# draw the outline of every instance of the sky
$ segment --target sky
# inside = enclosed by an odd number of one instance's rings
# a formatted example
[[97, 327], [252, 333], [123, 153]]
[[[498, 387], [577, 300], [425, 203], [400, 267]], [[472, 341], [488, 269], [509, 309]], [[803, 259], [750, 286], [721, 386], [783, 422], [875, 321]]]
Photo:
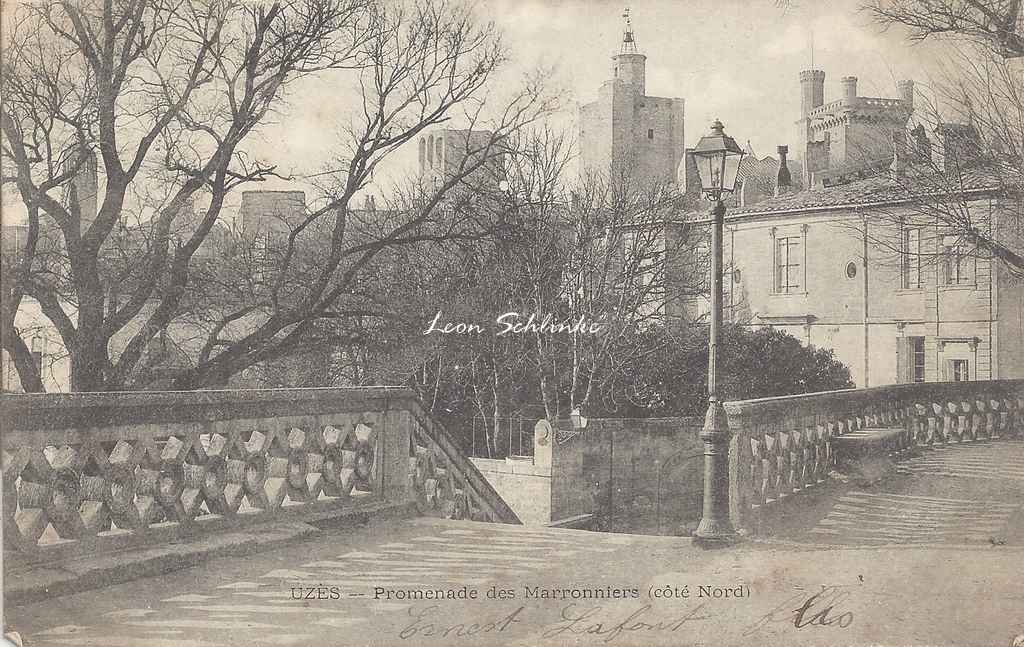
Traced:
[[[728, 133], [741, 143], [750, 142], [759, 157], [775, 153], [776, 145], [785, 144], [799, 158], [795, 126], [800, 104], [798, 73], [811, 67], [813, 38], [813, 66], [826, 72], [825, 102], [839, 97], [842, 76], [858, 76], [860, 96], [896, 96], [895, 82], [906, 77], [917, 80], [922, 90], [935, 60], [942, 56], [941, 43], [909, 44], [899, 30], [884, 32], [856, 7], [861, 0], [793, 0], [783, 9], [773, 0], [634, 0], [629, 5], [638, 50], [647, 56], [647, 95], [685, 98], [685, 145], [693, 147], [716, 117], [722, 120]], [[482, 19], [492, 20], [502, 32], [512, 61], [494, 80], [496, 89], [487, 96], [500, 96], [501, 87], [511, 85], [524, 72], [539, 65], [554, 67], [554, 81], [564, 87], [565, 111], [559, 123], [572, 128], [577, 106], [595, 99], [600, 84], [611, 76], [611, 59], [622, 41], [624, 0], [477, 0], [473, 5]], [[303, 80], [293, 87], [274, 122], [263, 127], [251, 147], [253, 152], [274, 160], [284, 175], [310, 174], [336, 166], [342, 117], [352, 105], [354, 88], [349, 80], [330, 76]], [[381, 170], [370, 192], [382, 193], [393, 180], [415, 169], [415, 151], [411, 145]], [[276, 179], [253, 188], [274, 189], [306, 188]], [[4, 206], [12, 206], [8, 195]]]

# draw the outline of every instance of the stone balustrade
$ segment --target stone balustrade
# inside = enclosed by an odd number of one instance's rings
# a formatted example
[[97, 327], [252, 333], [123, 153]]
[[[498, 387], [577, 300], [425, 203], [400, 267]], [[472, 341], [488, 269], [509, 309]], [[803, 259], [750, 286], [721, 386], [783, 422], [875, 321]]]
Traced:
[[421, 513], [517, 523], [518, 519], [408, 389], [382, 388], [0, 395], [4, 426], [2, 444], [4, 550], [28, 560], [170, 540], [176, 537], [284, 517], [314, 520], [356, 510], [415, 503]]
[[800, 492], [828, 481], [835, 465], [832, 438], [849, 432], [870, 427], [898, 427], [904, 429], [900, 445], [906, 452], [914, 447], [1024, 436], [1024, 379], [970, 382], [909, 384], [729, 402], [725, 404], [732, 436], [730, 446], [730, 513], [735, 527], [755, 532], [763, 516], [777, 503]]

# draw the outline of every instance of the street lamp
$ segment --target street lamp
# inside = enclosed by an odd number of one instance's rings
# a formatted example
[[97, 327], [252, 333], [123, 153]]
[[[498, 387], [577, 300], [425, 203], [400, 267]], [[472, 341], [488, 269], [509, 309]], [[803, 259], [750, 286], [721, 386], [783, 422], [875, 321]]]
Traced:
[[722, 321], [723, 288], [722, 283], [722, 242], [725, 208], [722, 201], [723, 195], [734, 191], [740, 163], [744, 153], [732, 138], [726, 135], [722, 123], [716, 119], [708, 136], [703, 136], [693, 151], [703, 193], [708, 200], [714, 201], [712, 236], [712, 280], [708, 372], [708, 407], [700, 437], [704, 444], [704, 489], [702, 518], [694, 535], [695, 542], [704, 547], [724, 546], [737, 540], [737, 536], [729, 517], [729, 497], [728, 454], [730, 436], [725, 411], [718, 397], [716, 360], [719, 331]]

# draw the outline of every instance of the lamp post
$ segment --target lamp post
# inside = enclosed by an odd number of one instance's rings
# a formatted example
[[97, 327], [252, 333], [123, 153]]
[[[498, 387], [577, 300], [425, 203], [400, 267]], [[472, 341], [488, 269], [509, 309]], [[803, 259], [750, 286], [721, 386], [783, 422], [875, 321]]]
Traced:
[[724, 546], [737, 540], [737, 535], [731, 524], [729, 516], [729, 500], [728, 453], [730, 436], [725, 411], [718, 397], [717, 384], [717, 347], [722, 318], [723, 297], [722, 242], [725, 208], [722, 201], [723, 195], [734, 191], [740, 162], [744, 153], [732, 138], [726, 135], [722, 123], [716, 119], [709, 134], [701, 138], [693, 152], [704, 196], [715, 203], [711, 213], [713, 217], [711, 273], [712, 279], [708, 372], [708, 407], [700, 437], [704, 444], [704, 489], [702, 518], [694, 536], [695, 543], [704, 547]]

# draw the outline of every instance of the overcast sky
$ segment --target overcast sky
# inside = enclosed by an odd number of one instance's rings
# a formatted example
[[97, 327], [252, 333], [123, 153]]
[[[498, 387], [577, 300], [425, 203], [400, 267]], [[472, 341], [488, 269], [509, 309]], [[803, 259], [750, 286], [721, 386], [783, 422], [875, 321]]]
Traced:
[[[814, 67], [826, 71], [825, 101], [839, 98], [841, 76], [859, 76], [859, 95], [895, 97], [895, 81], [906, 77], [925, 82], [933, 58], [941, 54], [941, 44], [909, 45], [898, 31], [884, 33], [856, 8], [859, 0], [793, 0], [793, 5], [783, 10], [772, 0], [643, 0], [630, 3], [637, 46], [647, 57], [647, 94], [685, 98], [685, 144], [692, 147], [716, 117], [725, 123], [727, 132], [741, 142], [750, 141], [759, 157], [774, 153], [776, 145], [789, 143], [792, 153], [799, 155], [795, 134], [800, 102], [798, 72], [811, 66], [811, 43], [813, 34]], [[575, 105], [593, 100], [601, 83], [611, 76], [611, 56], [618, 52], [623, 30], [623, 0], [479, 0], [474, 4], [482, 18], [491, 18], [503, 32], [514, 63], [497, 79], [499, 86], [538, 64], [556, 67], [557, 79], [567, 90], [566, 124], [575, 113]], [[277, 161], [285, 173], [311, 173], [331, 166], [330, 158], [338, 153], [338, 117], [352, 101], [352, 88], [334, 78], [303, 81], [293, 89], [276, 123], [264, 128], [253, 150]], [[412, 146], [379, 177], [381, 186], [414, 165]], [[252, 188], [294, 188], [281, 181]]]

